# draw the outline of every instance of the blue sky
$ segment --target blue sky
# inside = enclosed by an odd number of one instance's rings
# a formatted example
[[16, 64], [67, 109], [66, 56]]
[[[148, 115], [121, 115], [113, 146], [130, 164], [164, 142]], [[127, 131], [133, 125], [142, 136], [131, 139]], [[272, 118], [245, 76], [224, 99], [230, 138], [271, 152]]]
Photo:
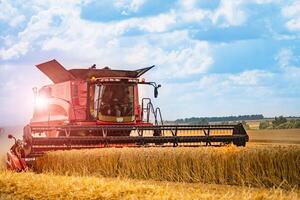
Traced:
[[[88, 67], [95, 63], [99, 66], [110, 66], [117, 69], [134, 69], [155, 64], [156, 68], [147, 74], [145, 78], [162, 83], [159, 98], [155, 100], [155, 105], [160, 106], [165, 119], [172, 119], [196, 116], [218, 116], [248, 114], [262, 114], [266, 116], [290, 115], [300, 116], [300, 2], [280, 0], [180, 0], [176, 1], [142, 0], [107, 0], [101, 1], [85, 0], [17, 1], [0, 0], [0, 124], [21, 124], [29, 121], [33, 106], [32, 87], [50, 83], [48, 79], [33, 66], [33, 65], [55, 58], [68, 68]], [[152, 90], [142, 87], [142, 94], [153, 97]]]

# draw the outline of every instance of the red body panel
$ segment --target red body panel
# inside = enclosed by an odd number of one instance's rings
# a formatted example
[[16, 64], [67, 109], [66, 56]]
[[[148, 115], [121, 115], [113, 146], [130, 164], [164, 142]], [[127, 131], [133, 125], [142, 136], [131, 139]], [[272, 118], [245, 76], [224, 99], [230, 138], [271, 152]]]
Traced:
[[31, 125], [59, 125], [72, 123], [73, 124], [96, 124], [119, 124], [138, 125], [136, 124], [145, 125], [150, 125], [141, 121], [141, 110], [139, 102], [138, 89], [138, 84], [135, 85], [134, 98], [134, 108], [135, 120], [132, 122], [109, 122], [96, 120], [92, 120], [88, 119], [87, 112], [88, 108], [87, 87], [87, 82], [80, 80], [78, 81], [68, 81], [60, 83], [45, 86], [39, 90], [39, 96], [45, 96], [47, 100], [47, 106], [44, 108], [35, 107], [33, 116], [31, 120]]
[[[141, 108], [139, 101], [138, 85], [139, 81], [138, 78], [152, 68], [155, 66], [153, 66], [132, 71], [128, 70], [112, 70], [108, 68], [98, 69], [94, 67], [83, 69], [73, 69], [67, 70], [58, 62], [55, 59], [50, 61], [36, 65], [40, 70], [52, 80], [54, 84], [45, 86], [41, 88], [36, 96], [41, 97], [45, 96], [47, 100], [47, 104], [44, 108], [38, 107], [36, 102], [33, 116], [29, 125], [51, 125], [74, 124], [81, 124], [85, 123], [92, 124], [125, 124], [136, 125], [140, 124], [142, 125], [150, 123], [147, 123], [142, 122], [141, 113]], [[129, 84], [134, 85], [133, 115], [130, 113], [130, 120], [127, 119], [126, 122], [117, 122], [122, 120], [114, 120], [103, 117], [102, 116], [101, 121], [91, 117], [91, 115], [94, 105], [91, 108], [91, 95], [93, 95], [90, 91], [89, 84], [95, 84], [96, 79], [100, 79], [100, 82], [106, 82], [109, 78], [108, 82], [114, 79], [120, 81], [115, 84], [122, 84], [127, 81]]]
[[42, 123], [59, 124], [66, 123], [74, 121], [82, 121], [86, 120], [86, 102], [87, 98], [86, 83], [83, 81], [69, 81], [61, 83], [45, 86], [39, 90], [39, 95], [44, 97], [47, 102], [47, 106], [41, 108], [36, 106], [34, 112], [33, 117], [31, 120], [31, 124]]
[[7, 154], [7, 159], [6, 164], [8, 169], [18, 171], [18, 172], [22, 171], [26, 171], [28, 168], [26, 164], [24, 159], [19, 158], [16, 154], [11, 151], [10, 150]]
[[62, 66], [61, 64], [54, 59], [54, 60], [49, 61], [35, 66], [39, 69], [51, 79], [54, 83], [58, 83], [76, 79], [76, 77]]

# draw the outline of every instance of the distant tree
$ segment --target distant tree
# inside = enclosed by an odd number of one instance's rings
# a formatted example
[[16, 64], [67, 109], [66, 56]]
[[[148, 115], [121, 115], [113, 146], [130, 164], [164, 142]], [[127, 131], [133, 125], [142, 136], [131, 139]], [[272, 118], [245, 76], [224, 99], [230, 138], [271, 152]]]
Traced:
[[289, 128], [294, 128], [296, 121], [297, 120], [290, 120], [286, 123], [284, 124], [286, 124], [286, 128], [291, 129]]
[[275, 128], [280, 125], [287, 122], [287, 119], [285, 117], [281, 116], [277, 117], [276, 116], [274, 121], [272, 121], [272, 123], [274, 128]]
[[[175, 120], [175, 123], [194, 124], [204, 123], [206, 121], [209, 122], [223, 122], [223, 123], [227, 121], [240, 121], [253, 120], [257, 120], [264, 119], [264, 116], [260, 114], [256, 114], [258, 115], [245, 115], [233, 116], [215, 117], [206, 117], [208, 118], [200, 117], [195, 117], [180, 119]], [[204, 119], [205, 121], [203, 121]]]
[[300, 128], [300, 120], [296, 120], [294, 124], [293, 123], [293, 128]]
[[273, 128], [277, 129], [286, 129], [290, 128], [289, 125], [291, 123], [287, 122], [286, 123], [282, 123], [276, 127]]
[[261, 123], [260, 121], [259, 128], [260, 129], [267, 129], [269, 126], [269, 122], [267, 121], [262, 121]]
[[178, 124], [184, 123], [184, 120], [182, 119], [179, 119], [175, 120], [175, 123], [180, 123]]
[[209, 123], [207, 119], [206, 118], [202, 118], [201, 120], [197, 122], [197, 124], [202, 125], [208, 125]]
[[242, 125], [243, 125], [245, 129], [249, 130], [250, 128], [249, 123], [248, 125], [246, 121], [242, 121]]

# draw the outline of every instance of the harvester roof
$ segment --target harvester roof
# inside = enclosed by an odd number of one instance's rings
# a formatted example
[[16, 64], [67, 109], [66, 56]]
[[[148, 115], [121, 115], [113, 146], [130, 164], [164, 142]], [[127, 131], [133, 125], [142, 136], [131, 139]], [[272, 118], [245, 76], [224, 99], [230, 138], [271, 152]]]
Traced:
[[100, 78], [101, 77], [120, 77], [137, 78], [139, 77], [155, 66], [153, 64], [153, 66], [140, 69], [136, 70], [113, 70], [108, 68], [98, 69], [92, 67], [87, 69], [72, 69], [68, 70], [63, 67], [59, 62], [54, 59], [53, 60], [40, 64], [36, 65], [38, 69], [39, 69], [46, 75], [55, 83], [66, 82], [64, 81], [75, 80], [86, 80], [92, 77]]

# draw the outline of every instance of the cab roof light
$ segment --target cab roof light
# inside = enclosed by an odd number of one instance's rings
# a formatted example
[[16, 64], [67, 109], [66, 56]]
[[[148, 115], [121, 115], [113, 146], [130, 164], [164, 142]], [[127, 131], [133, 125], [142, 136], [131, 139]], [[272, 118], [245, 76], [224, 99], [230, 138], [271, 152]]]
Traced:
[[97, 80], [95, 76], [92, 76], [90, 79], [91, 82], [95, 82]]
[[122, 78], [96, 78], [95, 80], [99, 81], [100, 82], [116, 82], [125, 81], [129, 82], [138, 83], [139, 81], [138, 79]]

